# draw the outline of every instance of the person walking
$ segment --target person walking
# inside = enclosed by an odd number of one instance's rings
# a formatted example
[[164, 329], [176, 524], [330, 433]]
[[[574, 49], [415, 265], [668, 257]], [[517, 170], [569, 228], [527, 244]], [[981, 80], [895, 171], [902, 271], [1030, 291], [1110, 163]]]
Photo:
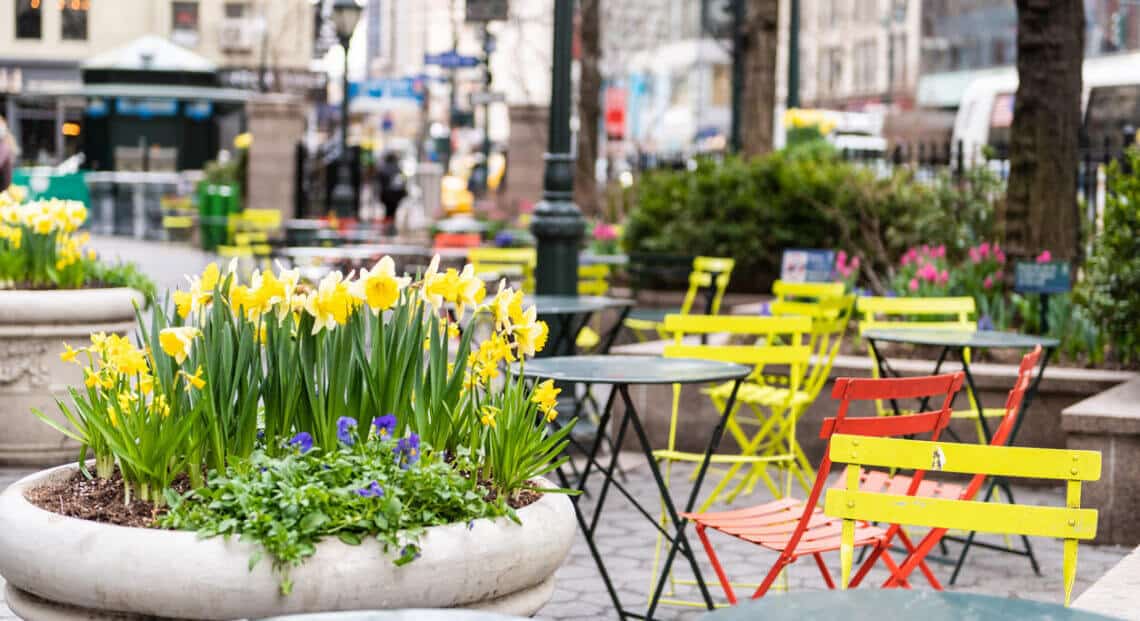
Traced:
[[383, 160], [377, 172], [378, 196], [384, 207], [385, 214], [383, 223], [385, 234], [392, 236], [396, 235], [395, 215], [400, 204], [408, 194], [407, 180], [399, 165], [399, 155], [394, 152], [389, 152], [384, 155]]
[[18, 148], [12, 135], [4, 118], [0, 116], [0, 191], [7, 189], [12, 183], [15, 165], [18, 154]]

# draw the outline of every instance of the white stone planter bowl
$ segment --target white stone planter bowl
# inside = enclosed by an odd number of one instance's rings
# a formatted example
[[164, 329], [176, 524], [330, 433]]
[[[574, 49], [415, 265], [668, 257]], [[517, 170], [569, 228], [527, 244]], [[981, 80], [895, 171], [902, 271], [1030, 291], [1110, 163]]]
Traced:
[[25, 490], [72, 475], [74, 465], [38, 472], [19, 481], [0, 494], [0, 573], [8, 583], [9, 603], [15, 613], [29, 619], [103, 619], [148, 616], [202, 619], [235, 619], [310, 612], [371, 609], [464, 607], [518, 615], [532, 615], [547, 602], [553, 590], [553, 574], [562, 563], [575, 536], [576, 522], [569, 497], [551, 493], [519, 511], [521, 526], [504, 518], [429, 528], [420, 541], [422, 557], [402, 567], [396, 567], [374, 539], [353, 547], [332, 538], [319, 543], [316, 554], [291, 572], [294, 593], [282, 596], [268, 557], [251, 570], [247, 566], [255, 545], [217, 538], [201, 540], [194, 533], [121, 527], [66, 517], [39, 509], [24, 498]]

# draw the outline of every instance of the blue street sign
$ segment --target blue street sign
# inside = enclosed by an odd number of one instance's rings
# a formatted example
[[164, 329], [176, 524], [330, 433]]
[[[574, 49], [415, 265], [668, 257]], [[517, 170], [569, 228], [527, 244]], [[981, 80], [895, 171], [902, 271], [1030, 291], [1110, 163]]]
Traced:
[[1018, 262], [1015, 267], [1015, 278], [1014, 291], [1021, 293], [1040, 293], [1044, 294], [1063, 293], [1071, 290], [1070, 266], [1068, 262], [1063, 261], [1041, 262]]
[[411, 99], [419, 102], [423, 101], [423, 82], [413, 78], [398, 78], [396, 79], [377, 79], [360, 82], [350, 82], [348, 91], [349, 99], [361, 96], [380, 98]]
[[811, 249], [788, 249], [783, 252], [780, 279], [786, 282], [802, 283], [821, 282], [830, 282], [834, 281], [835, 261], [835, 252], [831, 250]]
[[424, 59], [424, 64], [431, 65], [437, 65], [447, 69], [464, 68], [475, 67], [479, 65], [479, 58], [472, 56], [467, 56], [459, 55], [456, 51], [452, 50], [437, 54], [425, 54]]

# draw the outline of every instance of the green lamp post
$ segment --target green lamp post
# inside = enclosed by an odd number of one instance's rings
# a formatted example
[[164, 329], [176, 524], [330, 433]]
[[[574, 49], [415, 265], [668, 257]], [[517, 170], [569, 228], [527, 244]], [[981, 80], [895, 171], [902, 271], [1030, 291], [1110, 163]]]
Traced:
[[542, 199], [536, 206], [531, 226], [537, 245], [536, 293], [542, 295], [577, 295], [578, 252], [585, 226], [581, 213], [573, 201], [574, 157], [571, 152], [571, 67], [574, 0], [555, 0], [554, 6], [552, 83], [549, 119], [548, 151], [544, 157], [545, 165]]
[[349, 101], [348, 52], [351, 38], [364, 8], [355, 0], [335, 0], [332, 9], [332, 16], [338, 40], [344, 50], [344, 64], [343, 69], [340, 138], [340, 156], [336, 165], [335, 183], [330, 196], [331, 208], [340, 217], [356, 216], [356, 192], [352, 184], [351, 173], [352, 162], [350, 156], [348, 143]]

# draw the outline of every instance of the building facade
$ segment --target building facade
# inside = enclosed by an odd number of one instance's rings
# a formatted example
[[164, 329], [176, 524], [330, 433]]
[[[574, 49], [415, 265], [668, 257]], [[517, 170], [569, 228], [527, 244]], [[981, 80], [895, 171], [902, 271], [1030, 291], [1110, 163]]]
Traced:
[[88, 59], [126, 45], [145, 35], [159, 35], [217, 64], [223, 87], [312, 93], [324, 88], [324, 74], [311, 71], [320, 8], [310, 0], [13, 0], [0, 5], [0, 24], [0, 113], [7, 118], [23, 148], [23, 160], [50, 164], [74, 152], [71, 137], [61, 135], [63, 124], [82, 116], [84, 100], [71, 95], [80, 88], [80, 66]]

